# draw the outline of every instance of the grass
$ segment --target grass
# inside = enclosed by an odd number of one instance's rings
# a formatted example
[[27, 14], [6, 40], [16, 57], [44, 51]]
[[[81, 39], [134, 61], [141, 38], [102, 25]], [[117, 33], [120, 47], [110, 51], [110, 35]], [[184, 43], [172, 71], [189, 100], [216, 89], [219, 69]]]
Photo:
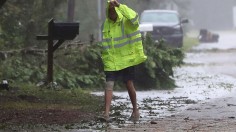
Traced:
[[72, 109], [81, 109], [81, 106], [76, 105], [64, 104], [57, 104], [41, 103], [37, 103], [25, 101], [11, 101], [1, 104], [3, 105], [5, 109], [16, 109], [20, 110], [31, 109], [61, 109], [65, 110]]
[[14, 92], [12, 92], [0, 91], [0, 96], [4, 96], [12, 98], [16, 98], [17, 99], [6, 101], [0, 102], [1, 104], [1, 108], [22, 109], [80, 109], [84, 111], [96, 111], [100, 109], [102, 102], [102, 98], [97, 96], [92, 95], [87, 91], [86, 91], [79, 89], [59, 89], [59, 90], [44, 88], [40, 88], [33, 85], [22, 85], [17, 88], [13, 89]]
[[182, 48], [184, 52], [185, 52], [189, 51], [192, 47], [197, 46], [199, 43], [198, 39], [193, 37], [185, 37], [184, 40], [183, 47]]
[[189, 32], [185, 35], [182, 49], [183, 49], [184, 53], [185, 52], [189, 51], [192, 47], [197, 46], [199, 43], [197, 36], [198, 38], [198, 32], [196, 31], [192, 31], [190, 32]]

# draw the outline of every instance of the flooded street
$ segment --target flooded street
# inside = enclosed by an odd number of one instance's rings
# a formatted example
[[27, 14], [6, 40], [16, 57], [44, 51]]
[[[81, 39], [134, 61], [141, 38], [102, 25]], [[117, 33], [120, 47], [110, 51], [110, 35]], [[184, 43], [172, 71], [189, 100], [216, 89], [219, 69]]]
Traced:
[[[232, 32], [219, 32], [220, 38], [218, 43], [203, 43], [193, 48], [190, 52], [186, 53], [186, 57], [184, 60], [185, 64], [181, 67], [175, 69], [175, 76], [174, 78], [178, 87], [173, 90], [166, 90], [144, 91], [137, 91], [137, 98], [140, 110], [141, 117], [140, 122], [148, 122], [162, 118], [172, 116], [175, 114], [180, 113], [191, 107], [201, 103], [209, 102], [215, 99], [230, 97], [235, 93], [236, 89], [236, 78], [236, 36], [235, 38], [236, 33]], [[131, 105], [128, 94], [125, 90], [125, 92], [114, 92], [114, 95], [118, 97], [113, 100], [113, 109], [112, 113], [118, 113], [124, 117], [123, 121], [123, 125], [131, 123], [127, 120], [131, 113]], [[120, 123], [114, 123], [114, 125], [121, 125]], [[95, 93], [98, 94], [104, 94], [102, 93]]]
[[[112, 106], [110, 116], [112, 122], [106, 123], [99, 120], [95, 120], [90, 122], [85, 122], [81, 124], [74, 124], [67, 130], [64, 129], [69, 126], [53, 126], [46, 128], [49, 129], [76, 132], [92, 132], [96, 131], [123, 132], [134, 131], [141, 132], [145, 131], [150, 132], [159, 132], [167, 131], [169, 132], [184, 131], [235, 131], [236, 122], [235, 117], [236, 119], [236, 96], [235, 98], [236, 90], [236, 41], [235, 32], [219, 32], [220, 36], [220, 39], [218, 43], [203, 43], [194, 48], [189, 52], [187, 52], [184, 60], [185, 64], [183, 66], [175, 68], [174, 73], [174, 77], [177, 87], [173, 90], [163, 90], [141, 91], [137, 91], [137, 99], [141, 117], [139, 122], [136, 124], [128, 120], [132, 111], [132, 106], [127, 91], [121, 92], [114, 91], [114, 97], [112, 101]], [[95, 92], [91, 94], [103, 95], [103, 92]], [[45, 129], [44, 127], [40, 126], [37, 130]]]
[[204, 65], [203, 66], [204, 71], [215, 74], [222, 74], [229, 75], [235, 77], [236, 77], [236, 66], [235, 68], [236, 62], [236, 56], [235, 58], [236, 50], [236, 32], [219, 32], [220, 36], [219, 42], [217, 43], [205, 43], [201, 44], [198, 46], [193, 48], [192, 53], [187, 53], [187, 57], [185, 60], [186, 63], [192, 63]]

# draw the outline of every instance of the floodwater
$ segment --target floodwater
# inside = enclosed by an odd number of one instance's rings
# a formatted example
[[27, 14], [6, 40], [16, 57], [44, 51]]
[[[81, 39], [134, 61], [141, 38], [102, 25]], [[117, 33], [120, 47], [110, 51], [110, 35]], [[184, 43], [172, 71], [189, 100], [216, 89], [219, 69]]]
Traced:
[[[141, 118], [139, 122], [145, 122], [173, 115], [184, 110], [188, 107], [197, 103], [210, 101], [210, 100], [229, 96], [236, 92], [236, 51], [236, 32], [231, 31], [227, 32], [216, 32], [220, 34], [219, 43], [203, 43], [193, 48], [190, 52], [186, 53], [186, 56], [184, 60], [185, 64], [181, 67], [175, 68], [174, 78], [178, 87], [173, 90], [164, 90], [142, 91], [137, 91], [137, 99], [140, 111]], [[117, 115], [121, 118], [122, 124], [128, 124], [132, 122], [126, 121], [130, 115], [132, 111], [132, 107], [129, 98], [128, 94], [125, 90], [124, 92], [114, 92], [114, 95], [118, 97], [112, 100], [112, 106], [111, 117]], [[103, 95], [103, 92], [97, 92], [93, 94]], [[116, 125], [121, 123], [112, 123]]]

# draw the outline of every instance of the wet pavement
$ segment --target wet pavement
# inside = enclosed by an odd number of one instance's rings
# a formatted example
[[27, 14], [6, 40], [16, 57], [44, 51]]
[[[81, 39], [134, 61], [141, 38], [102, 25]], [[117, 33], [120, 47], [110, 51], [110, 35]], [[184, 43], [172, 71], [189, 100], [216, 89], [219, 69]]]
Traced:
[[[175, 68], [174, 73], [177, 86], [174, 90], [163, 90], [141, 91], [137, 91], [137, 99], [141, 117], [139, 123], [133, 124], [129, 119], [132, 109], [129, 97], [127, 91], [121, 92], [114, 92], [114, 98], [112, 101], [112, 108], [111, 113], [112, 123], [103, 123], [99, 121], [90, 122], [86, 122], [83, 124], [74, 124], [67, 126], [41, 126], [35, 127], [35, 131], [43, 131], [47, 130], [54, 131], [85, 132], [98, 132], [102, 131], [117, 132], [129, 132], [133, 131], [138, 132], [181, 132], [185, 131], [192, 132], [219, 132], [223, 131], [228, 132], [236, 132], [236, 56], [236, 32], [229, 31], [231, 32], [219, 32], [220, 38], [218, 43], [206, 43], [200, 44], [187, 53], [184, 60], [185, 64], [183, 66]], [[103, 95], [103, 92], [96, 92], [97, 95]]]
[[217, 43], [205, 43], [201, 44], [196, 47], [193, 48], [191, 53], [187, 53], [187, 57], [184, 62], [191, 63], [200, 64], [205, 71], [214, 74], [219, 74], [229, 75], [235, 77], [236, 77], [236, 56], [235, 58], [236, 50], [236, 32], [219, 32], [220, 36], [219, 42]]
[[[133, 131], [138, 132], [219, 132], [223, 131], [230, 132], [236, 132], [236, 71], [236, 32], [229, 31], [231, 32], [219, 32], [220, 38], [218, 43], [206, 43], [200, 44], [187, 53], [184, 60], [185, 64], [183, 66], [175, 68], [174, 73], [177, 86], [174, 90], [163, 90], [141, 91], [137, 91], [137, 99], [141, 117], [139, 122], [137, 124], [133, 124], [129, 119], [132, 109], [129, 97], [127, 91], [121, 92], [114, 92], [114, 97], [112, 101], [112, 106], [110, 116], [112, 120], [110, 123], [105, 123], [98, 120], [90, 122], [86, 122], [83, 124], [76, 124], [70, 125], [68, 129], [64, 129], [69, 126], [56, 126], [47, 127], [47, 130], [77, 132], [98, 132], [102, 131], [115, 132], [129, 132]], [[45, 131], [44, 127], [39, 126], [38, 130]], [[96, 92], [92, 94], [103, 95], [103, 92]]]
[[[186, 57], [184, 61], [186, 63], [184, 66], [175, 69], [175, 79], [178, 86], [175, 90], [149, 91], [138, 91], [137, 93], [141, 116], [142, 117], [139, 124], [133, 124], [127, 121], [122, 125], [117, 126], [114, 122], [115, 127], [108, 129], [111, 131], [119, 132], [126, 131], [236, 131], [236, 97], [234, 96], [236, 93], [236, 39], [236, 32], [219, 32], [220, 38], [218, 43], [203, 43], [193, 48], [190, 52], [186, 53]], [[121, 102], [125, 103], [129, 106], [128, 109], [131, 109], [127, 92], [115, 92], [114, 95], [121, 97], [121, 99], [116, 99], [112, 104], [120, 104]], [[122, 115], [126, 115], [128, 117], [131, 111], [127, 110], [121, 112]]]

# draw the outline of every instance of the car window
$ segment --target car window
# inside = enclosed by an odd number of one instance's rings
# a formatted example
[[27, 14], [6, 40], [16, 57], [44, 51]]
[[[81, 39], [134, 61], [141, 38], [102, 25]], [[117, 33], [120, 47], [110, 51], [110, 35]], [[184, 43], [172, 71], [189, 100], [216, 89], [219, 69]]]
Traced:
[[141, 18], [140, 22], [143, 23], [179, 23], [178, 15], [174, 13], [164, 12], [143, 12], [141, 16]]

